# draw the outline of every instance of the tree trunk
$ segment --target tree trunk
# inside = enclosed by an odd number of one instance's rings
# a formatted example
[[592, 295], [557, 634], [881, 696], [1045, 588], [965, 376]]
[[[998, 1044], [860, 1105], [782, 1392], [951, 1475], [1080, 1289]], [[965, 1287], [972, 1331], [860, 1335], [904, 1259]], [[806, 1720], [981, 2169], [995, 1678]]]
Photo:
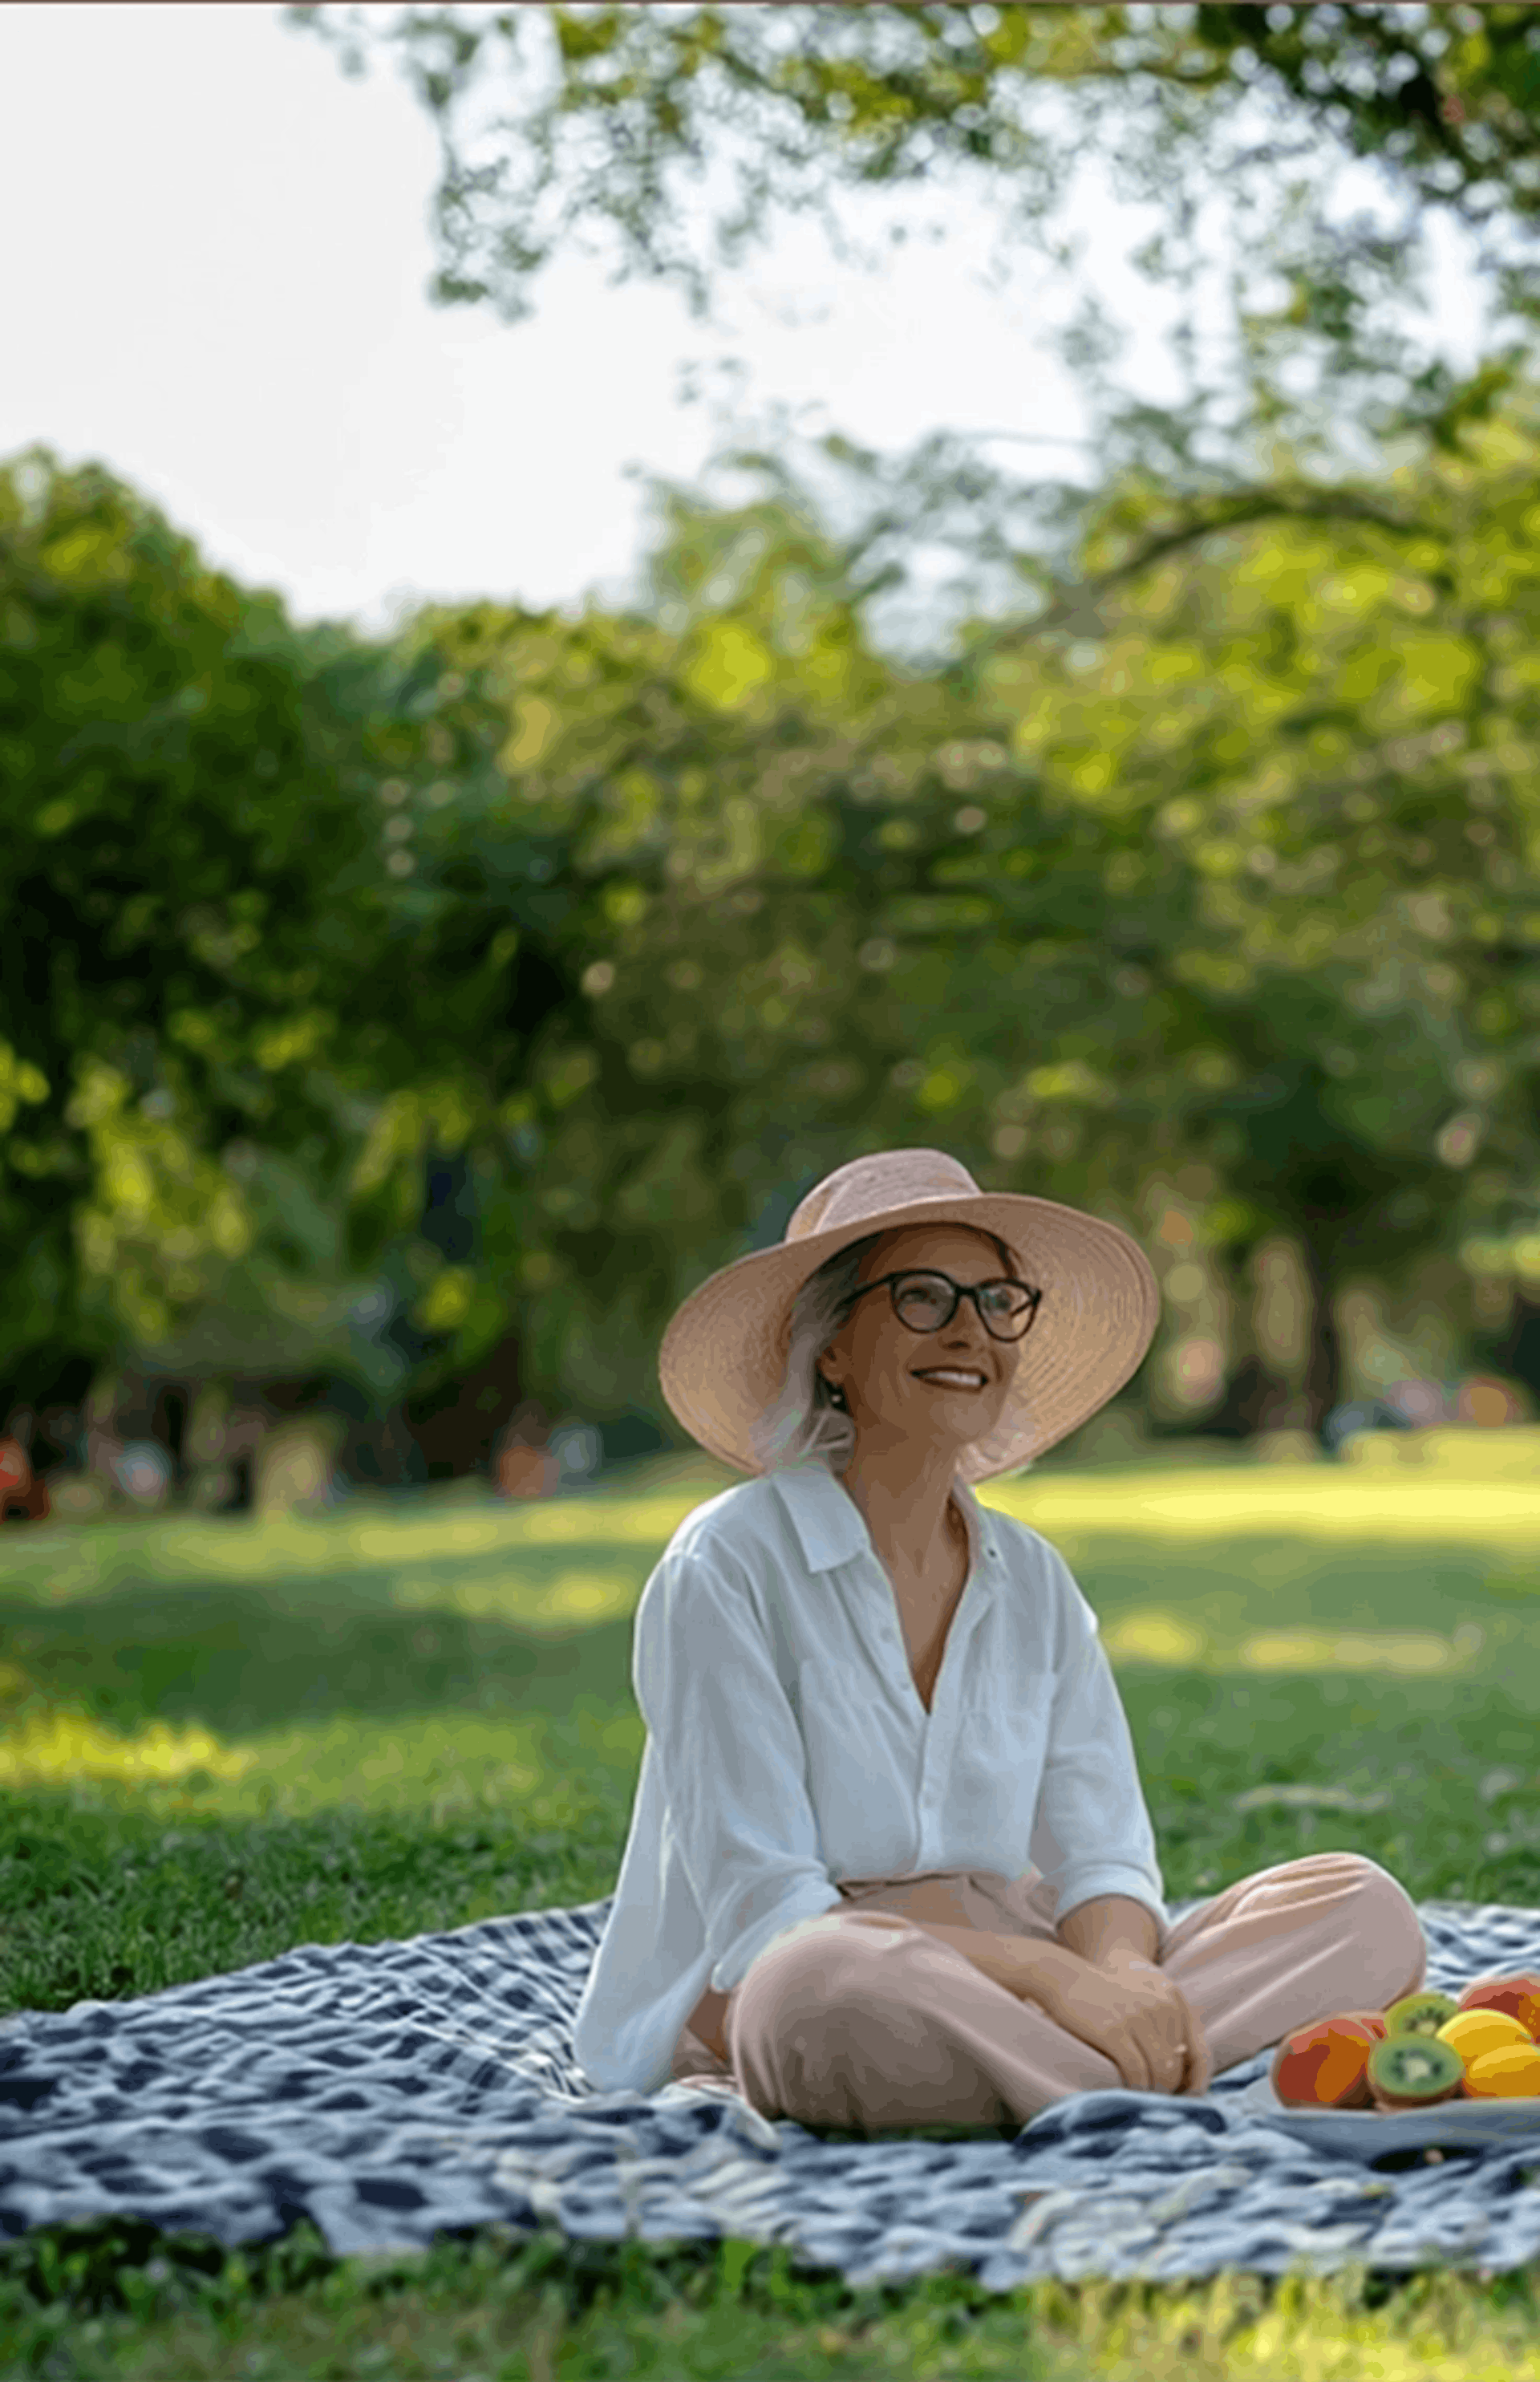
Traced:
[[1540, 1298], [1521, 1288], [1515, 1294], [1508, 1324], [1497, 1332], [1477, 1332], [1472, 1337], [1480, 1360], [1497, 1371], [1523, 1383], [1540, 1406]]
[[1201, 1425], [1202, 1434], [1245, 1440], [1262, 1431], [1281, 1428], [1290, 1404], [1289, 1384], [1254, 1352], [1240, 1358], [1228, 1376], [1222, 1403], [1214, 1415]]
[[1334, 1304], [1332, 1273], [1316, 1239], [1307, 1227], [1299, 1233], [1298, 1245], [1309, 1288], [1309, 1312], [1307, 1321], [1307, 1353], [1304, 1385], [1305, 1428], [1318, 1434], [1326, 1417], [1340, 1401], [1341, 1354]]
[[1223, 1260], [1234, 1324], [1225, 1388], [1220, 1406], [1197, 1427], [1202, 1435], [1243, 1440], [1281, 1425], [1291, 1399], [1289, 1381], [1264, 1356], [1258, 1339], [1255, 1312], [1258, 1291], [1253, 1271], [1259, 1243], [1228, 1249]]
[[519, 1399], [522, 1387], [521, 1343], [518, 1333], [508, 1332], [473, 1369], [407, 1400], [404, 1419], [423, 1456], [429, 1480], [458, 1479], [493, 1467], [495, 1446]]

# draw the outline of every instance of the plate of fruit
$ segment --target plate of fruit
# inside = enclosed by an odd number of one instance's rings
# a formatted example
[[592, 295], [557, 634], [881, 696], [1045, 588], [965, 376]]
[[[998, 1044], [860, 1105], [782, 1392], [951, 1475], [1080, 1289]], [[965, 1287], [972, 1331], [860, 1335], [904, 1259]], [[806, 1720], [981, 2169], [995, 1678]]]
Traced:
[[1474, 1979], [1457, 1997], [1426, 1989], [1403, 1997], [1382, 2011], [1350, 2010], [1291, 2031], [1277, 2046], [1269, 2072], [1237, 2095], [1235, 2106], [1338, 2155], [1373, 2159], [1399, 2149], [1483, 2149], [1540, 2134], [1540, 1971]]

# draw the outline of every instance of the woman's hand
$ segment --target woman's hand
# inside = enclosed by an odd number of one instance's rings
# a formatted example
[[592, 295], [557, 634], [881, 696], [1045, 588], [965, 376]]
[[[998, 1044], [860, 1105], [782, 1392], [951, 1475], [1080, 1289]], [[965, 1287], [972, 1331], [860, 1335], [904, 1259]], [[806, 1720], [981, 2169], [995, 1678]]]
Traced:
[[1199, 2095], [1208, 2089], [1212, 2067], [1203, 2026], [1180, 1989], [1156, 1965], [1131, 1950], [1114, 1946], [1094, 1965], [1077, 1955], [1044, 1963], [1021, 1987], [1022, 1997], [1033, 2000], [1055, 2022], [1111, 2060], [1128, 2089]]

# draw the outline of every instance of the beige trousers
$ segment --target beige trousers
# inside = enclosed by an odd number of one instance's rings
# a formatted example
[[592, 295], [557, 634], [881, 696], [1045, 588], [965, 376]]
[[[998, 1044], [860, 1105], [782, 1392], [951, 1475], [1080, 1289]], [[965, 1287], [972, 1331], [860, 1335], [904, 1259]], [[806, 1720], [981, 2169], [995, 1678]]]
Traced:
[[[918, 1928], [879, 1929], [851, 1925], [836, 1910], [764, 1952], [726, 2003], [726, 2064], [687, 2027], [674, 2057], [675, 2079], [736, 2090], [764, 2116], [862, 2134], [923, 2128], [1015, 2128], [1069, 2093], [1121, 2086], [1113, 2062]], [[1216, 2075], [1317, 2018], [1352, 2008], [1381, 2008], [1423, 1983], [1426, 1948], [1413, 1903], [1395, 1878], [1366, 1857], [1332, 1851], [1277, 1865], [1243, 1878], [1168, 1929], [1154, 1957], [1180, 1988], [1204, 2027]], [[1035, 1874], [1016, 1883], [987, 1872], [963, 1871], [841, 1883], [849, 1906], [1056, 1941], [1052, 1894]]]

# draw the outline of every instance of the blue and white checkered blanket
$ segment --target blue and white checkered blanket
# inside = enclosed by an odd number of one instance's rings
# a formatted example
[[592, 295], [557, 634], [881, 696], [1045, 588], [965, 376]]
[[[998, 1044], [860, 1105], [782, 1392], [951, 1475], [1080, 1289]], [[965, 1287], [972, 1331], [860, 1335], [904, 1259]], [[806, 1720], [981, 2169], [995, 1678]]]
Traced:
[[[1390, 2173], [1323, 2155], [1237, 2107], [1235, 2095], [1270, 2064], [1265, 2052], [1227, 2072], [1201, 2102], [1106, 2090], [1056, 2104], [1012, 2141], [842, 2143], [764, 2119], [733, 2095], [674, 2085], [653, 2096], [593, 2093], [571, 2063], [570, 2023], [608, 1905], [526, 1913], [405, 1942], [302, 1947], [259, 1966], [121, 2004], [82, 2003], [61, 2014], [24, 2013], [0, 2024], [0, 2228], [6, 2231], [117, 2213], [238, 2244], [271, 2238], [307, 2216], [339, 2254], [404, 2248], [491, 2220], [523, 2229], [547, 2219], [579, 2239], [736, 2237], [790, 2244], [797, 2261], [838, 2268], [855, 2283], [897, 2280], [955, 2263], [1001, 2291], [1043, 2277], [1202, 2278], [1230, 2265], [1277, 2274], [1298, 2263], [1323, 2272], [1354, 2259], [1390, 2269], [1436, 2263], [1508, 2269], [1540, 2251], [1540, 2193], [1526, 2181], [1540, 2143]], [[1456, 1985], [1480, 1970], [1540, 1962], [1540, 1910], [1424, 1904], [1431, 1985]]]

